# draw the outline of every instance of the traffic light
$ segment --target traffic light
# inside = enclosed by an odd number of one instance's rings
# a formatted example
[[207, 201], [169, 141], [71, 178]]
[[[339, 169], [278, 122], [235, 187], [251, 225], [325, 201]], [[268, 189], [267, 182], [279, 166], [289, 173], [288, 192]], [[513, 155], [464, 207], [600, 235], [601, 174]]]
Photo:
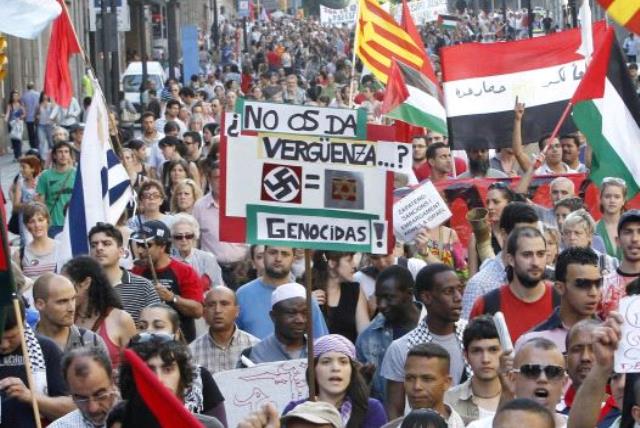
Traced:
[[6, 51], [8, 45], [6, 36], [0, 36], [0, 80], [4, 80], [8, 73], [8, 55]]

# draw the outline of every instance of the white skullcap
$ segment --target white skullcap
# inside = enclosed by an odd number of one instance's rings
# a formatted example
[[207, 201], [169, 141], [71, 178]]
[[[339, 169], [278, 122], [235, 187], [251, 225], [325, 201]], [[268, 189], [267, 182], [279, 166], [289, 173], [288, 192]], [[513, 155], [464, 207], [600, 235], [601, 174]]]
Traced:
[[286, 283], [275, 288], [271, 296], [271, 306], [272, 308], [278, 303], [282, 301], [294, 298], [300, 297], [306, 300], [306, 292], [305, 288], [301, 285], [297, 283]]

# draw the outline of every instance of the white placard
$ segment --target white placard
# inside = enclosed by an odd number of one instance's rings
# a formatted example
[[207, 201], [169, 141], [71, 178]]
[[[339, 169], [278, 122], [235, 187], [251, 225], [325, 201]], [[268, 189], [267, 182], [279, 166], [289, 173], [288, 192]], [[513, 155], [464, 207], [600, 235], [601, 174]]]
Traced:
[[320, 5], [320, 20], [322, 25], [327, 26], [340, 26], [344, 24], [351, 25], [355, 25], [357, 14], [357, 3], [353, 2], [344, 8], [338, 9], [333, 9]]
[[618, 373], [636, 373], [640, 372], [640, 296], [631, 296], [620, 299], [618, 312], [622, 315], [624, 321], [621, 331], [621, 340], [616, 351], [614, 358], [615, 362], [614, 367], [614, 371]]
[[439, 194], [431, 181], [427, 181], [400, 200], [393, 204], [393, 223], [395, 232], [397, 237], [405, 242], [413, 240], [423, 227], [434, 228], [440, 225], [451, 217], [451, 213], [446, 203]]
[[228, 427], [236, 427], [241, 420], [253, 411], [257, 410], [263, 405], [270, 402], [274, 403], [280, 413], [290, 401], [303, 399], [308, 397], [308, 388], [305, 376], [307, 364], [306, 358], [288, 361], [260, 364], [254, 367], [221, 372], [214, 374], [214, 378], [225, 399], [224, 403]]

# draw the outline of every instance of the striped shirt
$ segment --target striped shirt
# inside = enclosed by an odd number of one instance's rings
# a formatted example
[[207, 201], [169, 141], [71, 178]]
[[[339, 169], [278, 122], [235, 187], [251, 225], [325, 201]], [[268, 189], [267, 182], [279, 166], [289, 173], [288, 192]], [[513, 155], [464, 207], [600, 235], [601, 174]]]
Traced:
[[154, 287], [149, 280], [125, 270], [121, 269], [123, 273], [121, 283], [115, 286], [120, 296], [123, 305], [123, 309], [131, 315], [135, 323], [137, 323], [142, 309], [154, 303], [160, 303], [160, 299]]
[[236, 365], [240, 358], [241, 353], [244, 349], [249, 348], [257, 344], [261, 340], [254, 336], [236, 327], [229, 344], [225, 347], [215, 342], [208, 332], [195, 339], [189, 346], [195, 363], [206, 368], [213, 374], [219, 372], [236, 368]]
[[55, 240], [52, 250], [46, 253], [36, 253], [31, 249], [31, 245], [25, 246], [21, 262], [23, 274], [27, 277], [34, 280], [46, 273], [50, 272], [55, 273], [57, 268], [58, 254], [60, 246], [59, 241]]

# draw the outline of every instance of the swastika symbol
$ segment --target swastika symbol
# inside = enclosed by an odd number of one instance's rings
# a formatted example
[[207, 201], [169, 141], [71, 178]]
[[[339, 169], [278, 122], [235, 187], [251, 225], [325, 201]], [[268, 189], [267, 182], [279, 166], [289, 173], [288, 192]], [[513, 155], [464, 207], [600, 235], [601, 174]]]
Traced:
[[277, 166], [264, 175], [263, 182], [263, 189], [269, 199], [273, 201], [284, 202], [298, 202], [301, 188], [301, 181], [299, 172], [292, 168], [283, 166]]

